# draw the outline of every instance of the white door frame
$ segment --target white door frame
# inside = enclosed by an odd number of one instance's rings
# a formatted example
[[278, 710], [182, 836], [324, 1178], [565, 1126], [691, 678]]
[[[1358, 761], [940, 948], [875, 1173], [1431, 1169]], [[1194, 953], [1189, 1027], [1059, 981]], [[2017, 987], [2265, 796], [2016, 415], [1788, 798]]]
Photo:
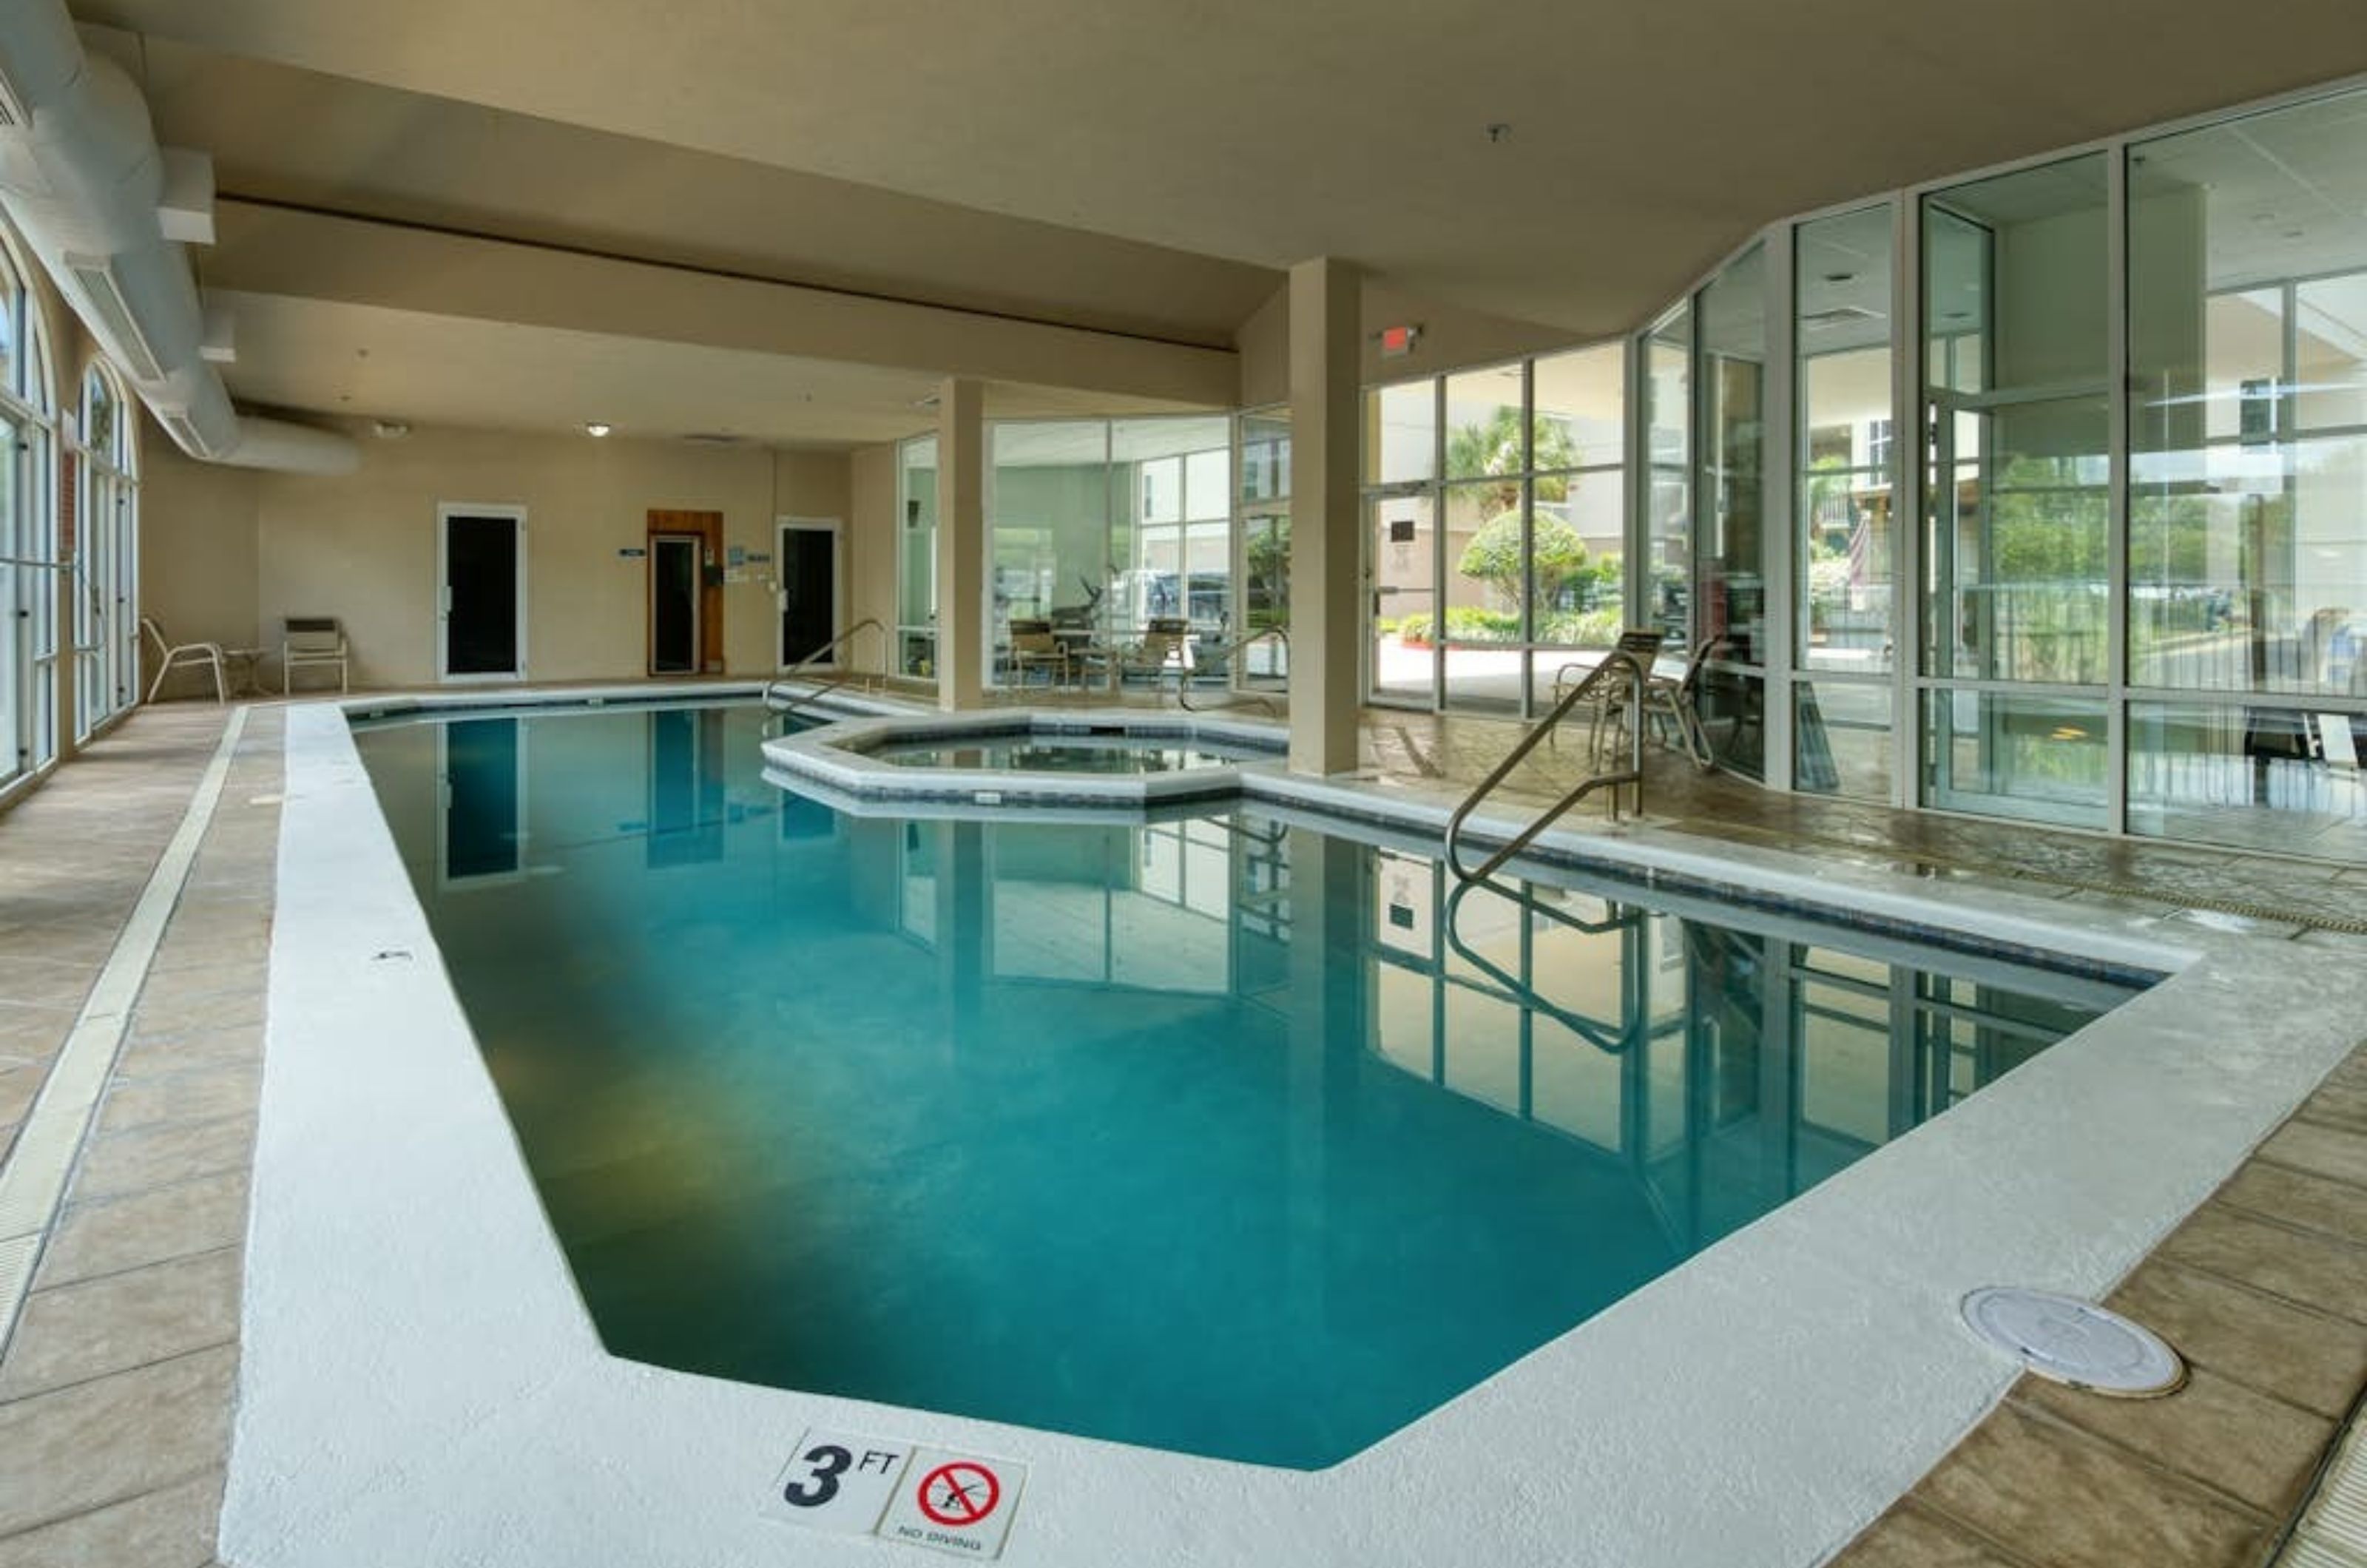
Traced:
[[[773, 579], [776, 584], [774, 625], [777, 672], [786, 671], [795, 662], [782, 643], [781, 617], [785, 607], [783, 603], [787, 536], [794, 531], [828, 533], [832, 537], [832, 595], [830, 623], [833, 637], [844, 632], [847, 594], [847, 563], [843, 519], [813, 517], [776, 516]], [[841, 667], [843, 655], [849, 650], [842, 646], [810, 668], [833, 671]]]
[[[527, 508], [516, 504], [442, 502], [437, 505], [436, 571], [433, 597], [435, 606], [437, 679], [443, 683], [465, 684], [523, 681], [527, 677]], [[449, 668], [448, 626], [448, 536], [450, 520], [455, 517], [504, 517], [513, 521], [515, 555], [515, 668], [509, 671], [452, 673]]]
[[656, 670], [655, 621], [660, 579], [657, 560], [662, 545], [687, 545], [692, 551], [689, 670], [664, 672], [664, 678], [678, 679], [703, 673], [703, 620], [705, 536], [696, 531], [661, 530], [648, 535], [645, 562], [647, 630], [645, 634], [648, 644], [644, 672], [655, 679], [662, 673]]

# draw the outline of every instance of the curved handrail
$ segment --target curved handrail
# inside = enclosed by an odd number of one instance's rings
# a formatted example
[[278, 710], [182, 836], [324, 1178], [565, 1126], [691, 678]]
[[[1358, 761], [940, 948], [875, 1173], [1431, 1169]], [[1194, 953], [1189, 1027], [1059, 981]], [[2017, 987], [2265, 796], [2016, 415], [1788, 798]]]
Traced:
[[858, 633], [866, 629], [878, 630], [885, 638], [887, 629], [876, 617], [866, 616], [844, 630], [766, 683], [762, 699], [776, 716], [790, 716], [801, 706], [819, 698], [855, 679], [857, 672], [849, 671], [801, 695], [780, 690], [791, 680], [850, 641]]
[[[1229, 660], [1261, 640], [1273, 639], [1280, 644], [1286, 659], [1288, 651], [1287, 631], [1280, 626], [1268, 626], [1250, 633], [1218, 649], [1206, 657], [1210, 660]], [[1184, 711], [1214, 711], [1196, 707], [1190, 702], [1188, 671], [1179, 667], [1177, 673], [1177, 698], [1179, 705]], [[1241, 701], [1255, 702], [1264, 705], [1269, 713], [1277, 712], [1277, 705], [1266, 695], [1251, 693], [1238, 693]], [[1240, 701], [1221, 705], [1227, 707], [1240, 706]]]
[[1598, 683], [1623, 677], [1629, 682], [1631, 711], [1641, 714], [1648, 679], [1642, 664], [1625, 652], [1614, 650], [1552, 708], [1466, 798], [1450, 818], [1444, 842], [1447, 863], [1460, 882], [1481, 881], [1521, 852], [1586, 795], [1600, 787], [1612, 787], [1612, 818], [1618, 818], [1617, 786], [1633, 783], [1637, 788], [1637, 810], [1641, 809], [1643, 725], [1638, 722], [1628, 725], [1630, 761], [1625, 772], [1593, 774], [1523, 829], [1473, 871], [1461, 861], [1459, 840], [1462, 829], [1478, 806], [1579, 703], [1592, 697]]

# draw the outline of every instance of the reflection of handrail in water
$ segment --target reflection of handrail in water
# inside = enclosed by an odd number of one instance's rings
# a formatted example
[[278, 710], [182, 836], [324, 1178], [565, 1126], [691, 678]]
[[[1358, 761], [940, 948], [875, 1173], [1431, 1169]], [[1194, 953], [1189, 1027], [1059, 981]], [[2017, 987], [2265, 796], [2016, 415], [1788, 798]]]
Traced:
[[[1586, 921], [1539, 903], [1530, 888], [1516, 893], [1495, 883], [1463, 882], [1448, 896], [1443, 925], [1446, 943], [1455, 953], [1503, 987], [1507, 999], [1526, 1010], [1544, 1013], [1607, 1054], [1622, 1055], [1635, 1041], [1642, 1010], [1630, 1007], [1632, 1017], [1623, 1019], [1617, 1029], [1551, 1002], [1461, 939], [1457, 925], [1462, 900], [1475, 888], [1481, 886], [1523, 907], [1524, 919], [1528, 914], [1540, 914], [1582, 934], [1637, 933], [1641, 930], [1643, 911], [1614, 903], [1607, 906], [1615, 912], [1604, 921]], [[1626, 954], [1625, 973], [1635, 974], [1639, 955]]]
[[[1261, 640], [1273, 639], [1282, 647], [1286, 663], [1288, 649], [1286, 630], [1279, 626], [1268, 626], [1250, 633], [1206, 656], [1204, 661], [1229, 660]], [[1280, 712], [1280, 705], [1265, 694], [1237, 692], [1237, 700], [1218, 705], [1227, 708], [1238, 707], [1251, 702], [1263, 705], [1269, 714]], [[1179, 705], [1184, 711], [1212, 711], [1205, 708], [1195, 708], [1190, 700], [1190, 672], [1179, 664], [1177, 668], [1177, 697]]]
[[775, 717], [792, 717], [798, 708], [823, 696], [858, 678], [861, 672], [849, 669], [801, 695], [780, 691], [788, 681], [802, 673], [866, 628], [879, 631], [884, 638], [887, 630], [876, 617], [864, 617], [810, 653], [767, 683], [762, 698]]
[[1283, 844], [1289, 831], [1289, 825], [1268, 818], [1273, 831], [1262, 832], [1251, 829], [1242, 824], [1237, 813], [1206, 818], [1233, 836], [1270, 849]]

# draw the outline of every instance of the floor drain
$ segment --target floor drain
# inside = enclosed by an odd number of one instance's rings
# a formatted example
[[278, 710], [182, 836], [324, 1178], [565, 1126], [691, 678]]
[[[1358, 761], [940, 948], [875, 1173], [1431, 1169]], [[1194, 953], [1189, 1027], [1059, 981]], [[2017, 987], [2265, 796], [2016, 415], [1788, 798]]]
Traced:
[[1985, 1288], [1966, 1295], [1962, 1304], [1962, 1316], [1977, 1337], [2045, 1379], [2104, 1394], [2132, 1398], [2156, 1397], [2175, 1392], [2186, 1382], [2186, 1367], [2175, 1350], [2150, 1330], [2112, 1311], [2078, 1298], [2020, 1288]]

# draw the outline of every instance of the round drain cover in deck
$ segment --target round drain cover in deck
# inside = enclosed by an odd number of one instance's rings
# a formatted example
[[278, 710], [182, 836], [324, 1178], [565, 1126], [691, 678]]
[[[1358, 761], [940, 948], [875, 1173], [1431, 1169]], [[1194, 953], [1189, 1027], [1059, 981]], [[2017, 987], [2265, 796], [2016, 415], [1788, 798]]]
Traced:
[[2147, 1397], [2171, 1393], [2183, 1385], [2187, 1371], [2180, 1356], [2157, 1335], [2122, 1315], [2078, 1298], [2020, 1288], [1984, 1288], [1967, 1295], [1961, 1305], [1965, 1321], [1982, 1340], [2017, 1359], [2036, 1374], [2068, 1385], [2120, 1397]]

